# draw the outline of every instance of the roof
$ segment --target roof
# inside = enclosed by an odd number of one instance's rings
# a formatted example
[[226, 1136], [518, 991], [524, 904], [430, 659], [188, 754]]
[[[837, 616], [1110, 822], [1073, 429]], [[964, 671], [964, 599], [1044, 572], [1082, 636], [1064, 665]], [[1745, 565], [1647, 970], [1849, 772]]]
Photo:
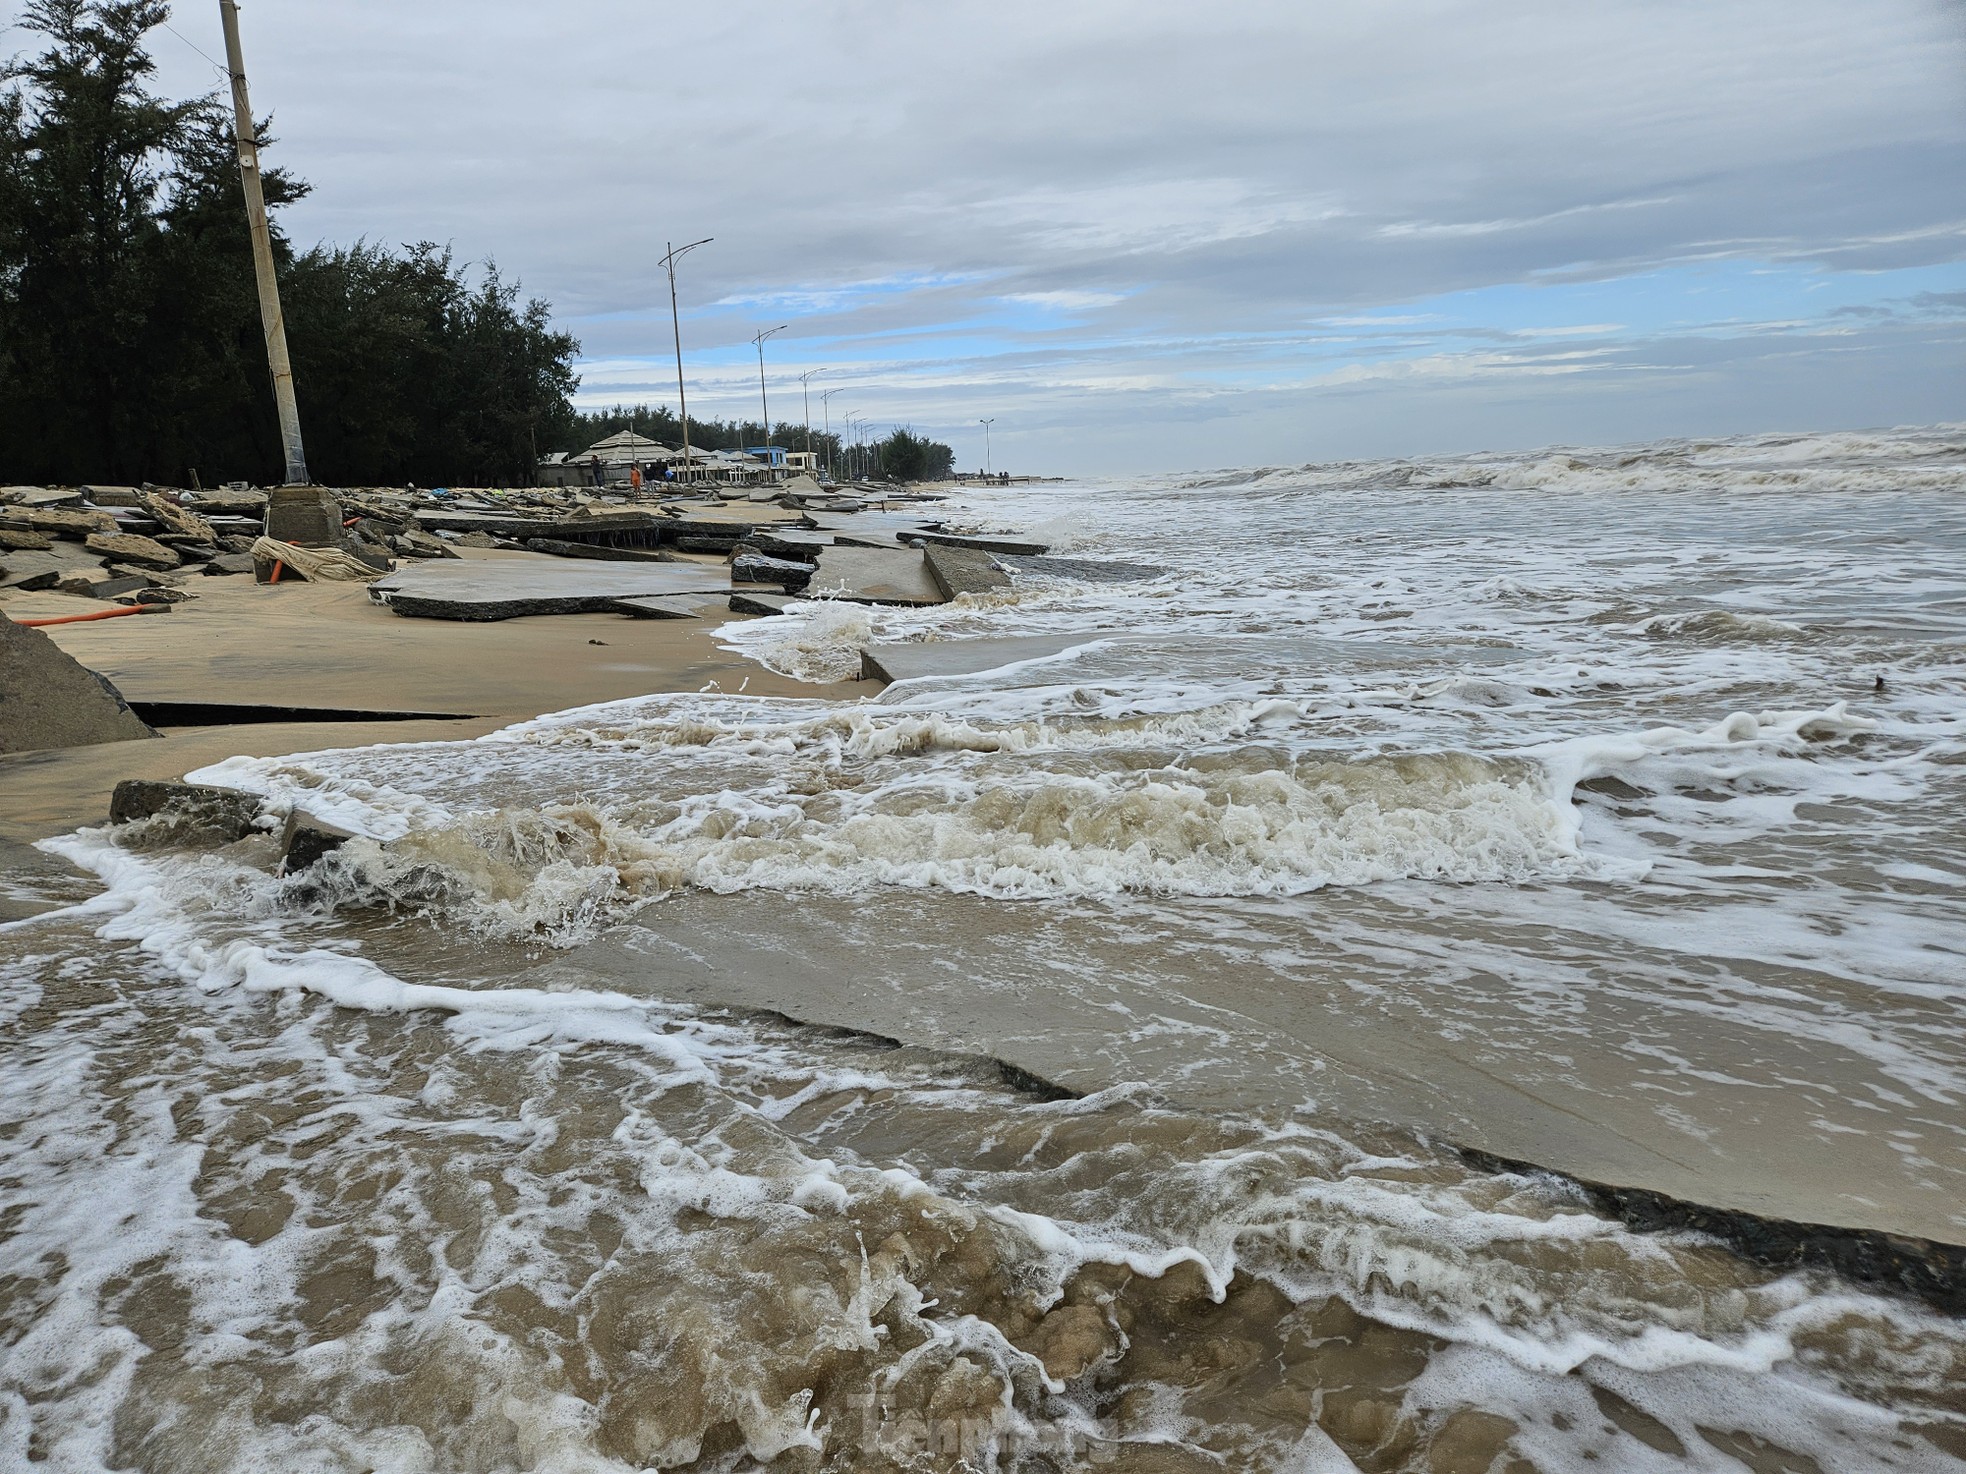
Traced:
[[624, 464], [630, 462], [673, 458], [680, 455], [678, 451], [627, 429], [595, 443], [575, 458], [582, 460], [596, 458], [607, 464]]

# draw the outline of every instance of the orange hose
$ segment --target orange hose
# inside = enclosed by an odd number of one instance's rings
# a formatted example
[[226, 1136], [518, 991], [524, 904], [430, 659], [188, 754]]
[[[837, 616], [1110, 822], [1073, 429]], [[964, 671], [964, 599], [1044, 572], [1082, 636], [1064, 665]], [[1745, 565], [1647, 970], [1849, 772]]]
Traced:
[[274, 564], [268, 581], [270, 585], [278, 585], [284, 566], [284, 561], [276, 560]]
[[168, 612], [170, 605], [163, 604], [127, 606], [74, 615], [37, 619], [16, 620], [15, 623], [24, 627], [37, 627], [94, 621], [131, 615]]

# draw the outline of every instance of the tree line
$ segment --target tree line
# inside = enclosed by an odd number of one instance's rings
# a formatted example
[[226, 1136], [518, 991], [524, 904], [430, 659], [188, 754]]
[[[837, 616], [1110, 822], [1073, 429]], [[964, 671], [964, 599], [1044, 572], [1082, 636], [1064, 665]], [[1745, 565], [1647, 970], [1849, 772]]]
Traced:
[[[898, 427], [883, 439], [865, 446], [847, 445], [836, 432], [807, 428], [803, 422], [779, 421], [767, 436], [762, 420], [703, 420], [689, 416], [689, 445], [696, 450], [740, 450], [771, 444], [790, 450], [812, 450], [822, 467], [832, 467], [836, 473], [900, 480], [941, 480], [951, 475], [954, 456], [950, 446], [915, 435], [910, 429]], [[568, 443], [554, 447], [576, 453], [614, 434], [627, 430], [674, 448], [682, 445], [681, 422], [672, 407], [639, 405], [572, 414]]]
[[[258, 308], [230, 110], [214, 95], [174, 102], [153, 95], [145, 36], [169, 17], [164, 0], [28, 0], [20, 22], [40, 46], [0, 68], [0, 478], [25, 482], [278, 480], [283, 465]], [[540, 452], [571, 437], [576, 339], [550, 327], [550, 310], [488, 265], [475, 273], [436, 244], [317, 246], [299, 253], [276, 227], [273, 244], [311, 473], [330, 484], [525, 484]], [[284, 170], [266, 169], [262, 180], [269, 208], [303, 199], [308, 186]]]
[[[265, 352], [229, 101], [212, 94], [175, 102], [154, 95], [146, 36], [169, 17], [167, 0], [26, 0], [20, 23], [39, 43], [0, 67], [0, 480], [18, 482], [274, 482], [284, 466]], [[577, 452], [621, 428], [679, 445], [681, 427], [668, 407], [574, 411], [576, 338], [552, 328], [550, 307], [486, 264], [476, 271], [433, 242], [393, 248], [368, 241], [298, 250], [275, 224], [273, 246], [310, 474], [332, 485], [528, 485], [543, 452]], [[899, 429], [870, 450], [815, 430], [811, 447], [835, 469], [906, 479], [940, 479], [954, 462], [950, 448]], [[773, 444], [804, 450], [805, 426], [691, 418], [690, 443], [709, 450]], [[307, 197], [308, 184], [275, 167], [261, 172], [269, 211]]]

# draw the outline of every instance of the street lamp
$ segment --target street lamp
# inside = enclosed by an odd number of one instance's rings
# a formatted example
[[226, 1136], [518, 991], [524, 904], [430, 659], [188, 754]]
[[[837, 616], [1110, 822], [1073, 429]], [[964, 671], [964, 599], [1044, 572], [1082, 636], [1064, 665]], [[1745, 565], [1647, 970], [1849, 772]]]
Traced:
[[831, 458], [832, 440], [830, 433], [830, 424], [829, 401], [833, 395], [845, 391], [848, 386], [840, 386], [821, 393], [827, 451], [827, 479], [832, 479], [834, 468]]
[[672, 318], [678, 374], [679, 414], [682, 431], [686, 478], [694, 480], [693, 465], [688, 436], [688, 426], [675, 281], [675, 263], [683, 255], [699, 246], [710, 243], [714, 238], [706, 238], [678, 249], [667, 243], [668, 249], [661, 263], [667, 269], [672, 299]]
[[990, 454], [990, 428], [994, 422], [994, 417], [978, 421], [984, 426], [986, 433], [986, 476], [990, 475], [993, 470]]
[[764, 418], [765, 445], [768, 449], [772, 444], [765, 380], [764, 343], [768, 338], [786, 329], [788, 325], [782, 325], [760, 332], [752, 340], [757, 347], [760, 367], [761, 406]]
[[805, 450], [809, 462], [811, 458], [810, 415], [810, 397], [809, 384], [810, 378], [825, 371], [821, 368], [806, 371], [800, 374], [804, 399], [805, 439]]

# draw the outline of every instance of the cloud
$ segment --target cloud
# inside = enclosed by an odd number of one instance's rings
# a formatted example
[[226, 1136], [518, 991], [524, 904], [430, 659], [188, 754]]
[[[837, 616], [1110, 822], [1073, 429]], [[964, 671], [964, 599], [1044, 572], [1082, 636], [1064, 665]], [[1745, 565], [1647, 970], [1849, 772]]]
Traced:
[[[662, 242], [716, 237], [684, 261], [677, 283], [693, 408], [745, 413], [756, 381], [739, 372], [752, 332], [785, 320], [766, 367], [779, 377], [821, 366], [865, 411], [957, 438], [997, 411], [999, 446], [1062, 470], [1129, 462], [1171, 465], [1388, 451], [1450, 433], [1491, 445], [1760, 426], [1767, 416], [1933, 418], [1960, 369], [1956, 295], [1966, 288], [1966, 43], [1954, 7], [1936, 0], [1748, 0], [1580, 6], [1569, 0], [1254, 0], [1204, 8], [1178, 0], [945, 0], [937, 6], [757, 0], [597, 0], [546, 9], [516, 0], [337, 0], [336, 5], [252, 7], [243, 17], [256, 106], [275, 114], [276, 158], [316, 187], [284, 220], [297, 239], [450, 240], [464, 259], [495, 257], [585, 342], [586, 398], [661, 389], [670, 341]], [[207, 61], [161, 30], [162, 83], [184, 93], [212, 85]], [[216, 55], [216, 18], [186, 6], [172, 24]], [[1583, 338], [1616, 351], [1577, 359], [1522, 357]]]

